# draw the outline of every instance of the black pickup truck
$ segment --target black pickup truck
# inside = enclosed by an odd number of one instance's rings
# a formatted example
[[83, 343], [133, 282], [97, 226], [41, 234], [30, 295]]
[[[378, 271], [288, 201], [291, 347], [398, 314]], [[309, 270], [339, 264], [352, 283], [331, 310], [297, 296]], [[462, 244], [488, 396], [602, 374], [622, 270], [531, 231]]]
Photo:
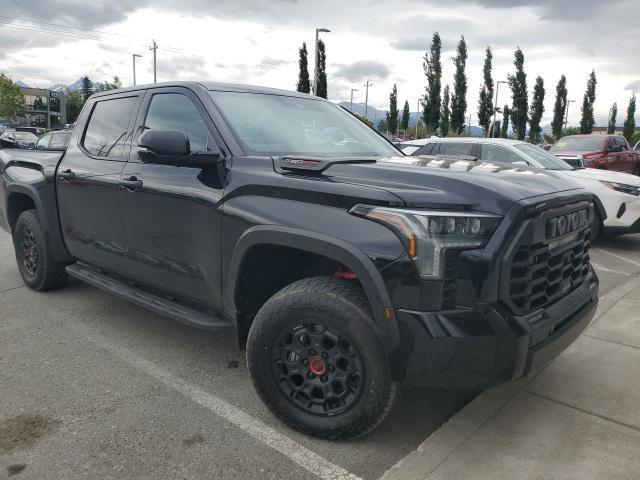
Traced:
[[246, 348], [249, 373], [261, 397], [276, 416], [300, 431], [327, 438], [353, 438], [370, 432], [388, 413], [400, 383], [451, 388], [489, 385], [523, 376], [537, 363], [547, 361], [573, 341], [589, 323], [598, 302], [598, 281], [589, 261], [590, 233], [594, 210], [591, 195], [569, 181], [538, 170], [452, 158], [404, 157], [391, 143], [337, 105], [315, 97], [281, 90], [214, 83], [171, 83], [129, 88], [96, 94], [84, 106], [65, 152], [4, 150], [0, 154], [0, 224], [13, 235], [18, 267], [26, 285], [38, 291], [60, 287], [70, 275], [164, 315], [203, 329], [234, 328], [241, 348]]

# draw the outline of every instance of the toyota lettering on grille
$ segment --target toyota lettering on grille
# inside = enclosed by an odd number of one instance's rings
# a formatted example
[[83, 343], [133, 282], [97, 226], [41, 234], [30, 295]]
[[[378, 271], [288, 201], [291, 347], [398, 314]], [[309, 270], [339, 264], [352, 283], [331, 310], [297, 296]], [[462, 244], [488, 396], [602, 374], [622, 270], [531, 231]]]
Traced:
[[589, 216], [587, 210], [585, 209], [579, 211], [573, 212], [549, 219], [547, 223], [546, 235], [548, 239], [555, 238], [575, 231], [585, 227], [589, 224]]

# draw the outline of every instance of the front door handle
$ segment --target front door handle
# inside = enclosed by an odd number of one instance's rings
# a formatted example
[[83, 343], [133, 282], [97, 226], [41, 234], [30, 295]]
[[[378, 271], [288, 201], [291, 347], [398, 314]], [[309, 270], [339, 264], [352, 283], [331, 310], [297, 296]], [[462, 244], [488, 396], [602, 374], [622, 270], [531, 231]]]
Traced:
[[59, 178], [64, 181], [70, 181], [75, 179], [76, 175], [72, 170], [68, 169], [60, 173]]
[[140, 180], [135, 176], [131, 176], [129, 177], [120, 181], [120, 185], [121, 187], [131, 191], [136, 190], [142, 188], [143, 184], [142, 180]]

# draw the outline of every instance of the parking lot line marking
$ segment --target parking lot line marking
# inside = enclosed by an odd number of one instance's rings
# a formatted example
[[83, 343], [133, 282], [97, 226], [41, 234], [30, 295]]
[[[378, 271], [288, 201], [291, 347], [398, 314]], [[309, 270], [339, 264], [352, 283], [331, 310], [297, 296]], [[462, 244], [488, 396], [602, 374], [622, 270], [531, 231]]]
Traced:
[[139, 356], [128, 349], [111, 344], [107, 338], [83, 327], [77, 326], [88, 340], [109, 352], [132, 367], [154, 378], [166, 386], [235, 425], [262, 443], [277, 451], [314, 475], [324, 480], [361, 480], [359, 477], [336, 465], [298, 443], [256, 418], [222, 399], [200, 389], [194, 385], [160, 368], [153, 363]]
[[599, 270], [606, 272], [623, 275], [628, 276], [630, 275], [630, 273], [614, 270], [598, 264], [592, 261], [591, 262], [592, 266]]
[[631, 264], [635, 266], [640, 267], [640, 262], [630, 259], [618, 254], [613, 253], [603, 249], [599, 249], [596, 251], [604, 253], [613, 257]]

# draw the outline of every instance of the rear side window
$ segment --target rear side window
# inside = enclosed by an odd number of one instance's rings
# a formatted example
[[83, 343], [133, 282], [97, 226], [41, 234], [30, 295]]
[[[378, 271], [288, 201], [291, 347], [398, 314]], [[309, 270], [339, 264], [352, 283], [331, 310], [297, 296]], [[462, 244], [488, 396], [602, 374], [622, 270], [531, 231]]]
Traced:
[[473, 143], [467, 142], [453, 143], [455, 142], [449, 142], [445, 143], [440, 143], [440, 149], [439, 154], [444, 155], [460, 155], [471, 156], [473, 148]]
[[429, 143], [421, 147], [415, 152], [411, 155], [429, 155], [433, 153], [434, 148], [437, 144], [433, 143]]
[[54, 149], [63, 149], [67, 147], [67, 143], [69, 138], [69, 133], [53, 133], [49, 147], [49, 148]]
[[139, 97], [125, 97], [100, 101], [96, 103], [89, 119], [82, 144], [85, 149], [92, 155], [99, 157], [108, 157], [116, 160], [125, 158], [127, 152], [125, 148], [130, 120]]
[[510, 150], [502, 146], [490, 144], [482, 144], [481, 149], [480, 160], [485, 161], [490, 161], [502, 163], [512, 163], [520, 161], [526, 162], [526, 160]]
[[49, 147], [52, 136], [52, 134], [46, 134], [38, 140], [37, 145], [37, 149], [48, 149]]

